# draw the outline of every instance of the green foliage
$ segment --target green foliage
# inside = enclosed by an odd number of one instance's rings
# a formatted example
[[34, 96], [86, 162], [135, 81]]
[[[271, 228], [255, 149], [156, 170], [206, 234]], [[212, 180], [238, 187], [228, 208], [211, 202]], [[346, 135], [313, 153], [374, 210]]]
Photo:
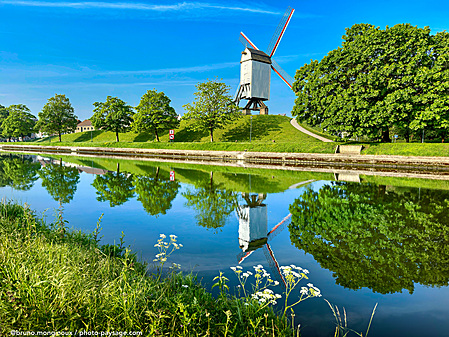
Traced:
[[166, 130], [175, 128], [179, 126], [179, 122], [175, 110], [170, 105], [171, 100], [162, 92], [158, 92], [155, 90], [148, 90], [142, 97], [138, 106], [136, 107], [137, 113], [133, 116], [134, 120], [133, 127], [134, 131], [138, 133], [154, 131], [157, 141], [159, 141], [159, 133]]
[[194, 122], [191, 126], [192, 131], [205, 130], [209, 131], [211, 143], [213, 140], [213, 130], [225, 128], [223, 127], [242, 116], [238, 106], [233, 102], [232, 98], [229, 94], [230, 87], [216, 79], [212, 81], [210, 80], [196, 84], [195, 101], [191, 104], [187, 104], [183, 106], [188, 112], [182, 117], [187, 120], [193, 120]]
[[132, 107], [128, 105], [123, 101], [116, 97], [107, 96], [106, 102], [94, 102], [94, 114], [91, 118], [92, 125], [97, 129], [100, 129], [114, 132], [116, 136], [116, 141], [119, 142], [119, 133], [125, 132], [129, 130], [133, 121], [133, 115], [134, 113]]
[[160, 214], [166, 214], [166, 211], [170, 209], [172, 205], [172, 202], [176, 196], [181, 185], [177, 182], [159, 177], [159, 167], [157, 167], [154, 177], [151, 177], [147, 175], [135, 175], [133, 183], [137, 194], [138, 195], [137, 200], [139, 200], [146, 211], [151, 215], [157, 216]]
[[[0, 121], [4, 121], [8, 116], [9, 114], [9, 112], [7, 108], [0, 104]], [[0, 134], [1, 136], [3, 132], [2, 123], [3, 122], [0, 122]]]
[[449, 33], [444, 32], [434, 35], [430, 35], [430, 27], [419, 28], [406, 24], [399, 24], [382, 30], [368, 24], [357, 24], [346, 30], [342, 47], [332, 50], [320, 61], [313, 61], [297, 70], [294, 87], [297, 97], [292, 113], [299, 121], [323, 128], [332, 133], [345, 133], [348, 137], [361, 136], [377, 137], [381, 131], [384, 142], [389, 140], [389, 128], [394, 127], [403, 131], [407, 141], [412, 130], [417, 130], [430, 126], [437, 129], [446, 129], [449, 125], [449, 80], [448, 54], [449, 48]]
[[31, 158], [18, 157], [14, 156], [0, 156], [0, 186], [10, 186], [17, 190], [28, 190], [32, 187], [34, 183], [38, 178], [37, 174], [41, 167], [40, 163], [32, 162]]
[[73, 132], [76, 128], [77, 124], [77, 117], [74, 113], [74, 109], [69, 100], [65, 95], [57, 94], [53, 97], [49, 98], [47, 103], [44, 106], [42, 110], [38, 115], [39, 119], [36, 128], [42, 132], [49, 134], [57, 133], [59, 137], [59, 141], [61, 142], [61, 134]]
[[14, 137], [24, 137], [25, 135], [29, 135], [33, 132], [35, 124], [35, 117], [31, 113], [29, 109], [26, 105], [22, 104], [8, 106], [8, 110], [9, 114], [3, 122], [1, 127], [2, 131], [2, 135], [9, 138]]
[[187, 199], [186, 206], [188, 207], [192, 207], [198, 212], [195, 216], [198, 225], [208, 228], [212, 228], [217, 229], [224, 226], [228, 217], [233, 211], [237, 205], [237, 193], [232, 191], [225, 190], [223, 186], [218, 184], [214, 184], [213, 177], [213, 171], [210, 174], [210, 180], [204, 180], [197, 189], [193, 190], [188, 189], [187, 191], [181, 194]]
[[438, 190], [415, 189], [369, 184], [360, 184], [340, 182], [334, 182], [322, 187], [316, 192], [311, 189], [306, 190], [290, 207], [292, 221], [289, 227], [291, 239], [295, 246], [314, 256], [321, 266], [332, 271], [337, 283], [347, 288], [356, 289], [367, 287], [375, 292], [384, 293], [402, 292], [403, 288], [413, 293], [415, 283], [432, 286], [447, 286], [449, 282], [449, 271], [447, 267], [449, 260], [449, 224], [447, 214], [449, 203], [449, 193]]
[[92, 185], [97, 191], [96, 192], [98, 196], [97, 200], [102, 202], [109, 201], [111, 207], [119, 206], [127, 201], [134, 196], [133, 175], [125, 173], [119, 171], [119, 164], [117, 164], [117, 172], [108, 172], [103, 175], [98, 175], [96, 176]]
[[40, 169], [39, 175], [42, 180], [42, 185], [48, 192], [52, 196], [55, 201], [59, 201], [62, 203], [68, 203], [72, 200], [77, 189], [77, 185], [80, 179], [79, 173], [77, 169], [72, 167], [63, 166], [62, 163], [58, 164], [47, 164]]

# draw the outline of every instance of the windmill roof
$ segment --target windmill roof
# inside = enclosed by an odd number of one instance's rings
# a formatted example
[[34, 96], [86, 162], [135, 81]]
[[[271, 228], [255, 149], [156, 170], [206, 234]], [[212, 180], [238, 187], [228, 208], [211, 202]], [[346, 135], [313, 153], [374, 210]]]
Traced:
[[265, 52], [247, 47], [243, 53], [242, 54], [248, 53], [250, 54], [249, 57], [242, 57], [242, 61], [240, 62], [243, 62], [247, 60], [252, 60], [261, 62], [271, 64], [271, 59]]
[[78, 124], [77, 126], [92, 126], [92, 124], [90, 120], [88, 119], [87, 119], [83, 121]]

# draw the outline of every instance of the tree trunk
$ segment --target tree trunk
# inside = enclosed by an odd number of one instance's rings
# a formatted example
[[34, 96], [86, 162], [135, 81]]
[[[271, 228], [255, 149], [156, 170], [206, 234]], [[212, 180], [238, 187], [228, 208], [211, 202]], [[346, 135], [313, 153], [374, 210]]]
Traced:
[[155, 181], [159, 180], [158, 179], [158, 176], [160, 168], [158, 167], [156, 168]]
[[59, 142], [61, 142], [61, 132], [58, 133], [59, 137]]
[[119, 134], [117, 130], [116, 133], [116, 142], [119, 142]]
[[410, 141], [410, 132], [408, 128], [407, 128], [405, 133], [405, 137], [406, 143], [409, 143]]
[[116, 170], [118, 176], [120, 173], [120, 165], [117, 161], [117, 172]]
[[212, 143], [213, 141], [213, 128], [210, 128], [210, 137]]
[[391, 142], [391, 138], [389, 136], [389, 128], [387, 127], [383, 129], [382, 130], [382, 142]]
[[154, 131], [155, 131], [155, 133], [157, 142], [161, 141], [159, 139], [158, 133], [156, 127]]

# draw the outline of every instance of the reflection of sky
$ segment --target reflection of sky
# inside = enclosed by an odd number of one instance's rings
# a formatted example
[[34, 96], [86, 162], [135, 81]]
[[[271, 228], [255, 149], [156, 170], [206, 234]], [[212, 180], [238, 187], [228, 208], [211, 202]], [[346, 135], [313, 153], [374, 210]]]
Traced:
[[[123, 205], [111, 208], [108, 202], [99, 202], [92, 184], [96, 176], [80, 173], [80, 180], [73, 200], [64, 206], [64, 215], [73, 227], [92, 232], [99, 216], [103, 213], [102, 227], [103, 243], [111, 243], [118, 240], [122, 230], [125, 234], [125, 241], [144, 259], [151, 261], [157, 252], [154, 245], [160, 233], [177, 235], [184, 248], [174, 253], [169, 262], [180, 263], [185, 271], [193, 271], [207, 287], [220, 270], [229, 278], [231, 289], [237, 285], [235, 277], [229, 267], [237, 265], [237, 257], [240, 252], [238, 236], [238, 219], [234, 212], [229, 216], [225, 226], [216, 230], [203, 228], [195, 223], [195, 209], [183, 207], [187, 200], [181, 194], [192, 187], [182, 183], [176, 198], [172, 202], [172, 207], [165, 215], [151, 216], [145, 212], [140, 202], [134, 197]], [[294, 247], [290, 241], [288, 228], [286, 227], [269, 242], [279, 264], [284, 265], [294, 264], [309, 269], [310, 282], [321, 289], [323, 296], [341, 309], [345, 307], [348, 314], [349, 326], [364, 333], [375, 302], [379, 304], [369, 336], [446, 336], [449, 329], [449, 310], [446, 305], [449, 301], [449, 288], [445, 287], [440, 289], [415, 285], [415, 293], [409, 296], [408, 292], [385, 295], [374, 293], [369, 289], [349, 290], [336, 284], [331, 272], [320, 267], [312, 256]], [[326, 303], [321, 299], [308, 299], [297, 307], [297, 322], [302, 323], [304, 336], [329, 336], [334, 328], [332, 314]], [[49, 195], [38, 180], [29, 192], [15, 191], [8, 187], [0, 188], [0, 195], [22, 202], [26, 202], [39, 212], [48, 209], [47, 213], [48, 220], [53, 218], [54, 210], [59, 205]], [[305, 186], [280, 193], [268, 194], [264, 202], [267, 206], [268, 216], [268, 230], [270, 230], [289, 213], [289, 205], [304, 192]], [[268, 263], [262, 249], [258, 249], [241, 264], [246, 270], [260, 263], [271, 273]], [[317, 190], [328, 182], [318, 181], [308, 185]], [[239, 203], [243, 205], [244, 201], [240, 196]]]

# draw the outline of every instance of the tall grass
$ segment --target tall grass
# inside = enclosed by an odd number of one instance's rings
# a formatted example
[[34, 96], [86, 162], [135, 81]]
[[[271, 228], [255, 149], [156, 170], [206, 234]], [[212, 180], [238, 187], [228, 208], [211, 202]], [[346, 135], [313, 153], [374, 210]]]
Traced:
[[202, 287], [193, 275], [186, 275], [174, 270], [158, 280], [159, 274], [138, 261], [132, 253], [122, 245], [112, 249], [98, 244], [99, 228], [92, 234], [67, 230], [62, 210], [58, 210], [55, 222], [48, 225], [27, 208], [10, 202], [3, 202], [0, 206], [0, 287], [0, 335], [9, 335], [12, 330], [33, 331], [140, 331], [146, 336], [252, 336], [257, 335], [274, 336], [291, 336], [292, 332], [286, 319], [276, 316], [272, 309], [267, 307], [262, 308], [256, 300], [245, 306], [242, 300], [231, 296], [215, 298]]

